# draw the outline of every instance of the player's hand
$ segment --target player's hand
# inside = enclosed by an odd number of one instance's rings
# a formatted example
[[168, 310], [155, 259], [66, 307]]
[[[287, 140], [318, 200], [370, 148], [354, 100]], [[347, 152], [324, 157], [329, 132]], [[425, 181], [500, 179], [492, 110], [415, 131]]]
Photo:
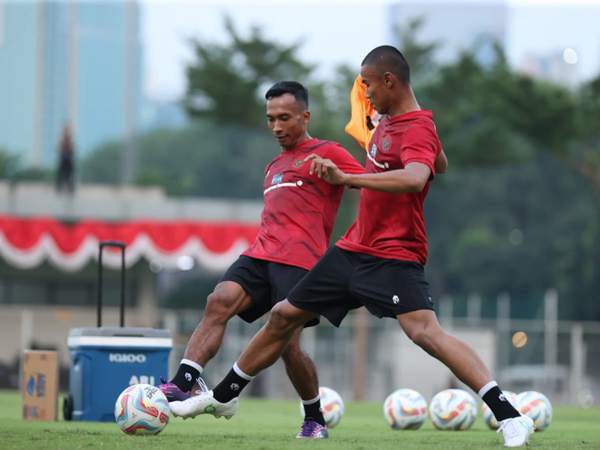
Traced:
[[310, 175], [316, 174], [320, 178], [322, 178], [330, 184], [339, 185], [347, 184], [345, 182], [346, 174], [339, 169], [331, 160], [322, 158], [315, 154], [311, 154], [304, 159], [304, 162], [312, 161], [309, 171]]

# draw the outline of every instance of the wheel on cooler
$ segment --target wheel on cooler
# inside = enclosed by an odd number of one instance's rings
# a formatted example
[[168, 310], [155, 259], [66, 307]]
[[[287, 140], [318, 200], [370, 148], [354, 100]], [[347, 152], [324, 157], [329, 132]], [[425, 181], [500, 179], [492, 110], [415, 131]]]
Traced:
[[73, 397], [70, 393], [66, 393], [64, 397], [63, 404], [63, 417], [65, 421], [71, 421], [72, 419], [73, 407]]

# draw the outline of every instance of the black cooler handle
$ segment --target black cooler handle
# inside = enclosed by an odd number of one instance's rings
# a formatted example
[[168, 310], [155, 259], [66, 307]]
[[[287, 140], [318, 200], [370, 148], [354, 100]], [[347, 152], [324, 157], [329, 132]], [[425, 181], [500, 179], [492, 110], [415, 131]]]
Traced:
[[125, 243], [120, 241], [101, 241], [99, 244], [98, 271], [98, 287], [97, 310], [97, 326], [101, 328], [102, 319], [101, 315], [102, 307], [102, 256], [104, 247], [119, 247], [121, 250], [121, 285], [120, 308], [120, 327], [124, 327], [125, 288]]

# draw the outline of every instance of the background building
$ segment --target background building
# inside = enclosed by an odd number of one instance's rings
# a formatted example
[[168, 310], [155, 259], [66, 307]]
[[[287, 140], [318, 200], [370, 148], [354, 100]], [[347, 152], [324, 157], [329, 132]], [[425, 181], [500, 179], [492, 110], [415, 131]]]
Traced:
[[387, 18], [389, 22], [387, 27], [388, 41], [393, 42], [394, 30], [398, 27], [405, 27], [410, 20], [420, 18], [424, 19], [417, 41], [427, 43], [434, 42], [438, 45], [433, 58], [439, 63], [445, 63], [454, 60], [462, 51], [475, 50], [475, 54], [481, 63], [493, 63], [493, 45], [495, 41], [505, 47], [507, 37], [508, 15], [508, 6], [505, 2], [491, 3], [476, 3], [420, 2], [401, 2], [390, 5]]
[[423, 24], [416, 39], [420, 43], [437, 43], [438, 47], [433, 54], [435, 62], [441, 64], [452, 62], [463, 51], [473, 51], [478, 61], [484, 65], [494, 63], [494, 43], [498, 43], [504, 50], [510, 64], [526, 75], [556, 83], [572, 88], [596, 75], [600, 62], [598, 55], [599, 44], [596, 24], [600, 17], [600, 8], [596, 5], [572, 4], [547, 6], [542, 3], [529, 5], [503, 0], [484, 2], [475, 2], [434, 0], [412, 1], [400, 0], [389, 5], [386, 16], [388, 23], [386, 31], [388, 42], [396, 42], [395, 29], [399, 26], [406, 27], [409, 21], [416, 18], [423, 18]]
[[575, 87], [577, 84], [577, 66], [573, 63], [567, 63], [565, 60], [565, 52], [557, 52], [546, 55], [530, 55], [524, 60], [519, 68], [520, 72], [537, 79], [542, 79], [557, 83], [563, 84], [569, 87]]
[[22, 155], [22, 163], [27, 166], [50, 166], [56, 162], [56, 147], [64, 124], [69, 121], [74, 133], [77, 155], [80, 159], [107, 140], [124, 139], [123, 171], [129, 174], [135, 161], [133, 138], [140, 126], [142, 101], [141, 70], [142, 52], [139, 36], [139, 8], [137, 2], [51, 2], [40, 0], [32, 2], [0, 2], [0, 91], [0, 96], [7, 107], [0, 108], [0, 148]]

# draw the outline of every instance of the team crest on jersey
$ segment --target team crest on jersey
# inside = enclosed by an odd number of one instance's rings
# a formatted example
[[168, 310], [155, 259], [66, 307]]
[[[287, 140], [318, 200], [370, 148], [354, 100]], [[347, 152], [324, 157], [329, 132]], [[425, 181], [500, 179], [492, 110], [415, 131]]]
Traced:
[[294, 162], [294, 166], [297, 168], [301, 166], [303, 164], [304, 160], [297, 160], [295, 161]]
[[373, 144], [370, 152], [371, 156], [372, 157], [374, 158], [376, 156], [377, 148], [376, 144]]
[[273, 176], [271, 184], [277, 184], [281, 182], [282, 180], [283, 175], [284, 174], [280, 173]]
[[391, 140], [390, 138], [386, 138], [383, 140], [383, 144], [382, 149], [384, 151], [388, 151], [391, 146]]

